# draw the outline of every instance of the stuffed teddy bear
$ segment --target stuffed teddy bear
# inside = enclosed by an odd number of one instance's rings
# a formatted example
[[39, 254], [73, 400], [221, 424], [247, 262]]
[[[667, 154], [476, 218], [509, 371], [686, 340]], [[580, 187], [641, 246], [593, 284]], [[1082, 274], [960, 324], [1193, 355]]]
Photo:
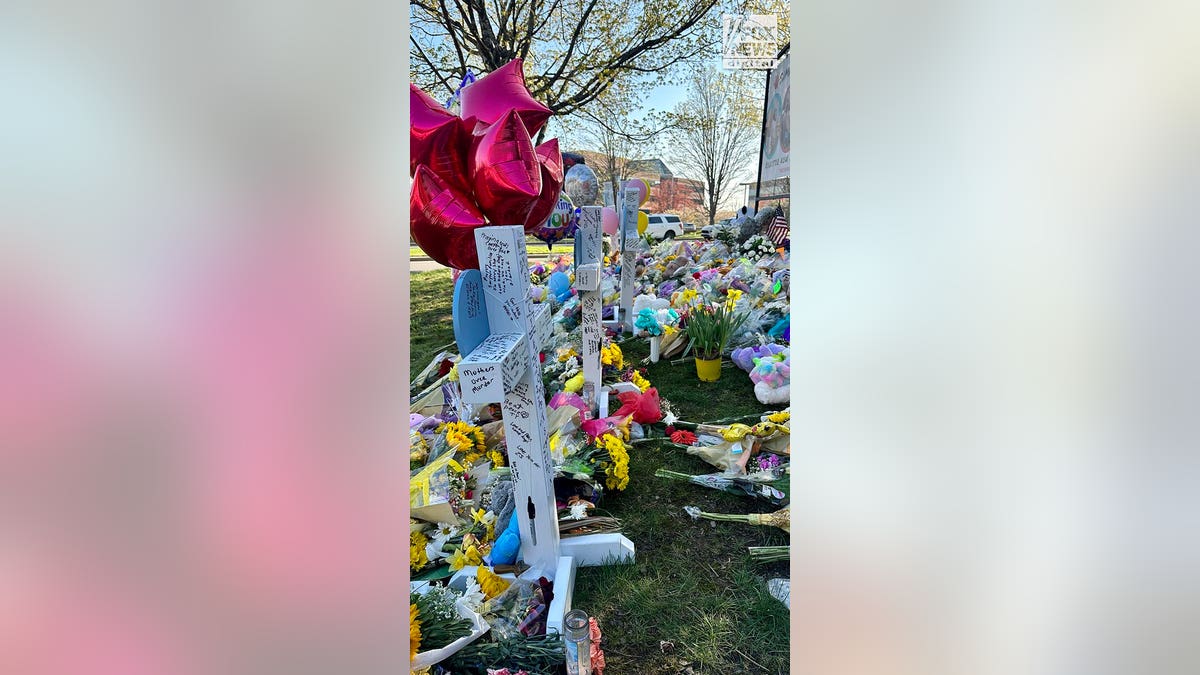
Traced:
[[771, 404], [784, 403], [790, 400], [789, 386], [790, 380], [790, 349], [784, 348], [777, 353], [753, 359], [754, 367], [750, 372], [750, 377], [754, 385], [754, 391], [757, 399], [764, 404]]

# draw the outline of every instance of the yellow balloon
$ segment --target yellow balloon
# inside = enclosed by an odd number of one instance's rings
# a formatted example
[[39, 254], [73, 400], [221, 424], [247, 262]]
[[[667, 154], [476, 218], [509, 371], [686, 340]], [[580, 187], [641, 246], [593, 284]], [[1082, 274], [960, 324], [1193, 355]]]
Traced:
[[648, 217], [646, 213], [639, 211], [638, 214], [638, 219], [637, 230], [639, 235], [643, 235], [648, 226]]
[[641, 183], [645, 185], [645, 190], [641, 199], [639, 205], [640, 206], [644, 205], [649, 199], [651, 192], [651, 187], [649, 183], [646, 179], [642, 178], [637, 178]]

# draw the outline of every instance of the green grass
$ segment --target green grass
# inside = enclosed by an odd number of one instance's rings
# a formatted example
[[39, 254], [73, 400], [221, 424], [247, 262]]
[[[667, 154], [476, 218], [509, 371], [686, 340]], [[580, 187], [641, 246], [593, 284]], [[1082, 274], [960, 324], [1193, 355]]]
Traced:
[[453, 287], [451, 281], [450, 271], [448, 269], [429, 272], [410, 273], [410, 366], [412, 375], [419, 373], [437, 353], [439, 348], [454, 341], [451, 311]]
[[[711, 473], [717, 469], [679, 448], [643, 444], [631, 447], [630, 482], [625, 492], [608, 494], [599, 507], [622, 520], [624, 534], [636, 544], [636, 564], [579, 568], [572, 605], [598, 618], [604, 635], [607, 670], [612, 673], [725, 675], [730, 673], [771, 675], [788, 672], [789, 644], [787, 609], [767, 592], [765, 579], [789, 575], [787, 562], [756, 565], [750, 561], [747, 546], [787, 545], [789, 537], [779, 529], [734, 523], [691, 520], [682, 510], [688, 504], [708, 512], [741, 513], [774, 511], [766, 504], [686, 483], [654, 477], [654, 471], [663, 467], [691, 474]], [[752, 385], [744, 372], [728, 365], [717, 383], [700, 383], [691, 360], [677, 365], [639, 363], [649, 355], [646, 340], [629, 340], [621, 345], [627, 362], [647, 366], [647, 376], [685, 421], [700, 422], [767, 411], [754, 397]], [[448, 271], [412, 274], [412, 369], [424, 368], [440, 346], [453, 341], [450, 319], [451, 286]]]
[[[766, 590], [765, 579], [789, 575], [787, 562], [757, 565], [750, 561], [747, 546], [787, 545], [789, 537], [780, 530], [737, 523], [693, 521], [682, 512], [687, 504], [708, 512], [734, 513], [767, 512], [775, 509], [745, 498], [653, 476], [660, 467], [692, 474], [714, 473], [713, 467], [680, 448], [645, 445], [632, 446], [629, 487], [624, 492], [608, 495], [600, 506], [622, 520], [624, 533], [637, 546], [635, 565], [579, 568], [572, 604], [597, 617], [605, 634], [606, 660], [613, 673], [679, 673], [691, 668], [693, 673], [787, 673], [789, 653], [788, 610]], [[657, 364], [646, 364], [649, 381], [672, 403], [683, 420], [701, 422], [768, 410], [756, 401], [749, 378], [739, 369], [726, 367], [717, 383], [699, 383], [691, 360], [676, 366], [662, 360]], [[630, 340], [621, 346], [627, 360], [639, 361], [649, 355], [645, 340]], [[660, 641], [674, 644], [662, 650]]]

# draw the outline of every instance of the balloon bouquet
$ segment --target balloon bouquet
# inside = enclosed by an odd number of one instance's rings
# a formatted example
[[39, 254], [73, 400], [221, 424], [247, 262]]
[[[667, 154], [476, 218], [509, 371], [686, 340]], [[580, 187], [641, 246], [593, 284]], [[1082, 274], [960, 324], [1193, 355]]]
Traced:
[[525, 84], [521, 59], [516, 59], [461, 89], [461, 118], [448, 110], [414, 85], [410, 85], [411, 129], [410, 173], [413, 179], [410, 201], [411, 233], [418, 246], [438, 263], [461, 270], [478, 268], [474, 229], [488, 224], [520, 226], [549, 244], [570, 235], [577, 225], [576, 210], [569, 194], [562, 195], [564, 184], [571, 180], [575, 193], [591, 170], [565, 174], [557, 138], [535, 146], [532, 140], [553, 113], [548, 107], [533, 99]]

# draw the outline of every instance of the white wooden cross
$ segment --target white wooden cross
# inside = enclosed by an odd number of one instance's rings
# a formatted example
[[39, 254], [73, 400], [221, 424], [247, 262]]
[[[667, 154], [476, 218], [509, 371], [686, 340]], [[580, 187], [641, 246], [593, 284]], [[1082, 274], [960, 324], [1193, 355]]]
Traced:
[[579, 293], [583, 368], [584, 380], [583, 397], [591, 409], [596, 410], [601, 390], [601, 376], [600, 347], [604, 332], [602, 321], [602, 294], [600, 289], [602, 254], [602, 242], [601, 207], [585, 206], [581, 208], [579, 225], [575, 237], [575, 286]]
[[639, 193], [631, 189], [623, 189], [621, 193], [620, 216], [620, 230], [622, 237], [620, 293], [620, 314], [618, 318], [625, 333], [632, 333], [634, 318], [631, 313], [634, 299], [634, 270], [639, 239], [637, 228]]
[[475, 230], [480, 270], [464, 271], [456, 285], [454, 303], [454, 329], [461, 350], [469, 351], [457, 367], [462, 394], [465, 402], [476, 404], [500, 401], [518, 516], [522, 560], [531, 567], [521, 576], [533, 579], [543, 575], [554, 581], [554, 597], [548, 612], [548, 629], [562, 631], [563, 615], [570, 610], [576, 564], [594, 565], [612, 561], [633, 562], [634, 544], [620, 535], [590, 535], [560, 541], [553, 483], [554, 470], [549, 448], [545, 396], [538, 353], [549, 332], [548, 314], [530, 301], [525, 234], [521, 226], [490, 226]]
[[[558, 533], [551, 458], [548, 441], [544, 388], [541, 377], [533, 304], [529, 297], [529, 281], [524, 231], [520, 226], [481, 227], [475, 231], [488, 336], [459, 363], [459, 376], [463, 399], [469, 403], [500, 402], [517, 507], [523, 558], [527, 564], [550, 577], [558, 565]], [[474, 275], [464, 274], [461, 278], [475, 279]]]

